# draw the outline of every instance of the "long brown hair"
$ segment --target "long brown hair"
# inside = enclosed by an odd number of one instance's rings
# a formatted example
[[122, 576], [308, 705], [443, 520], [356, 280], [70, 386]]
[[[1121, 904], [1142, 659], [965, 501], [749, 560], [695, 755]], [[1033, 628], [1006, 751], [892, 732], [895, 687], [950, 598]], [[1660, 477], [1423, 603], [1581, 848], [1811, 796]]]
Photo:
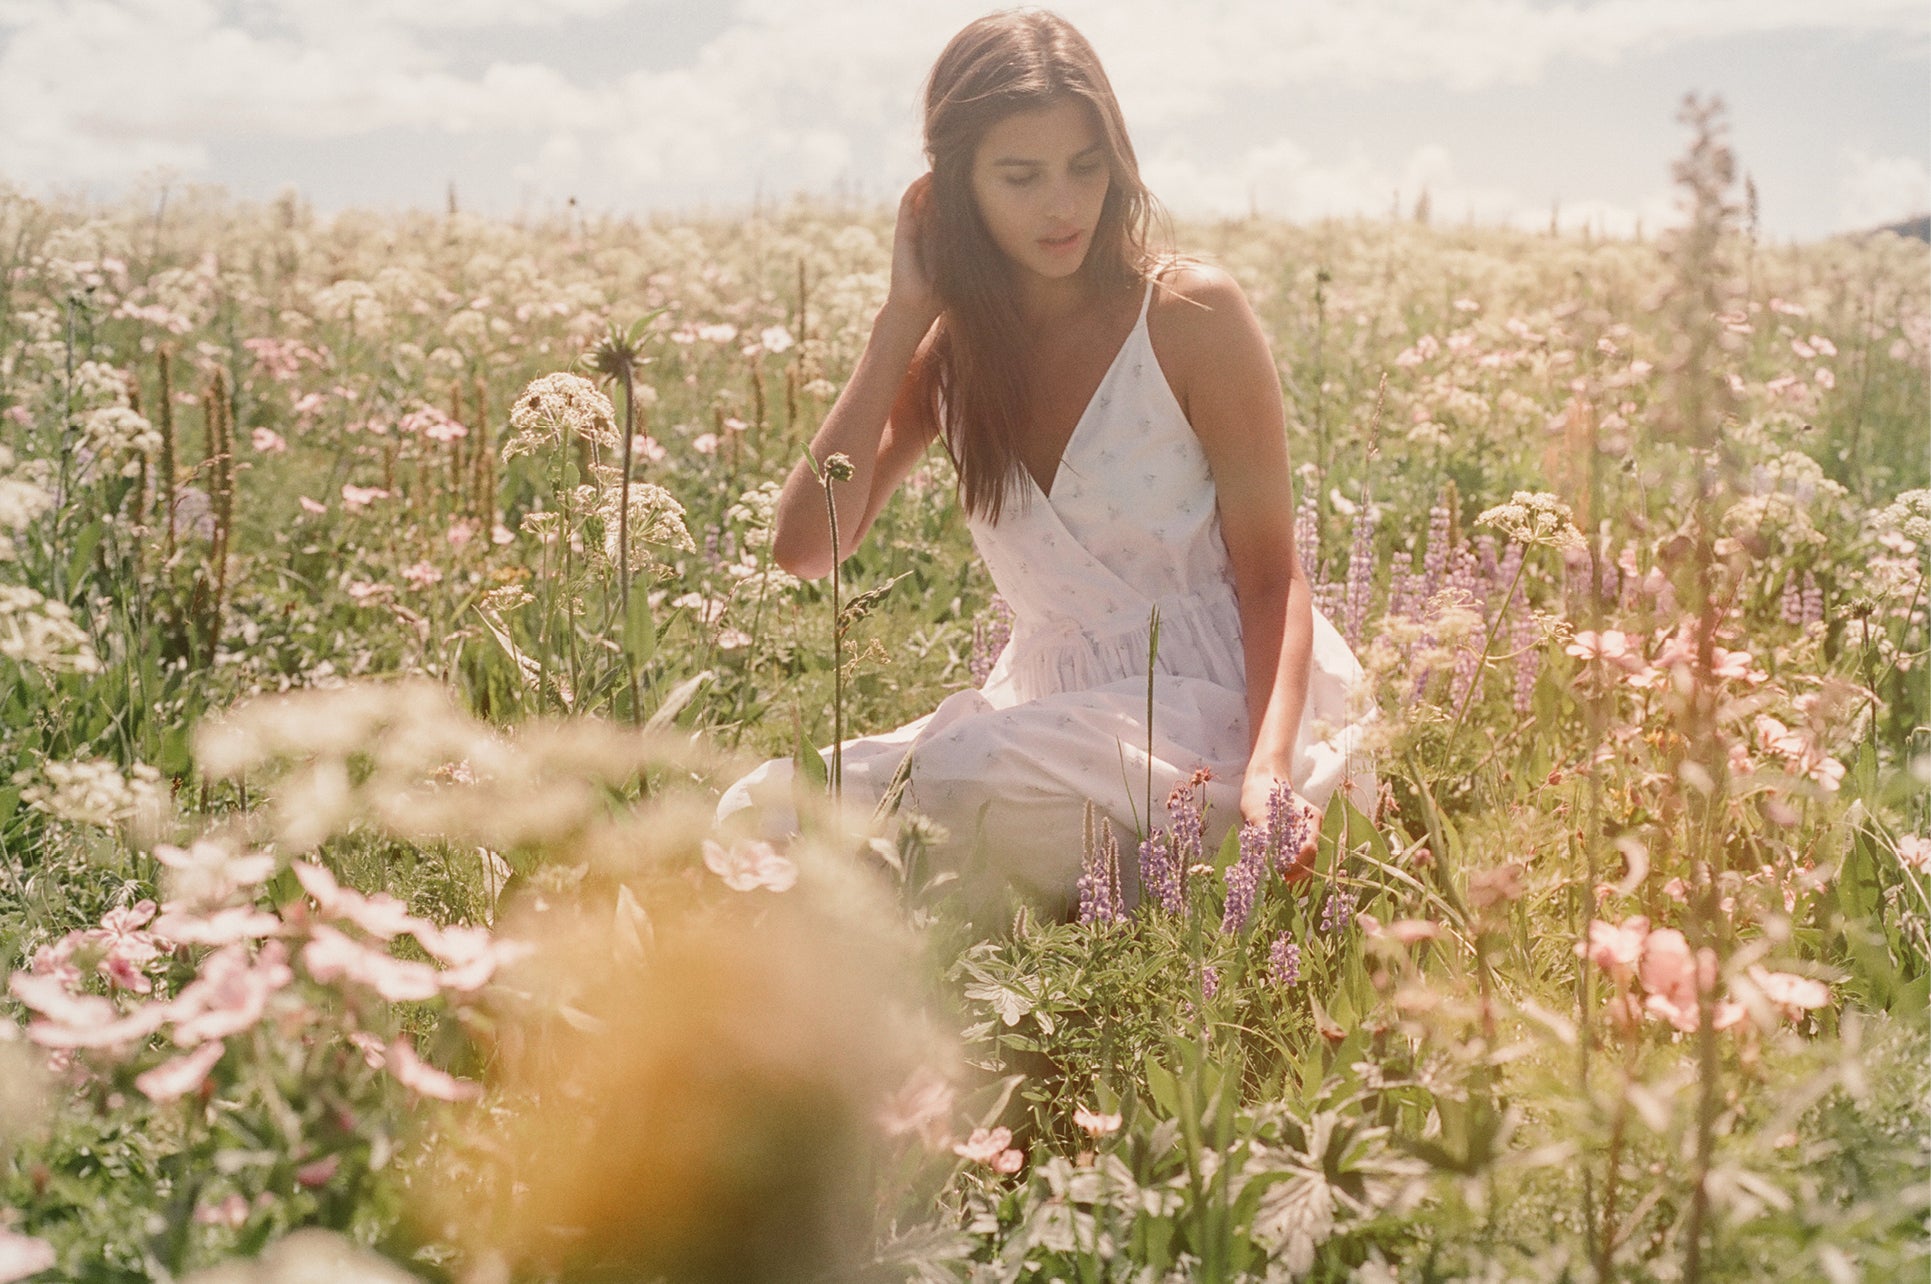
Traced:
[[942, 309], [938, 332], [918, 376], [923, 400], [956, 467], [966, 510], [996, 523], [1006, 502], [1025, 482], [1020, 451], [1027, 399], [1020, 318], [1011, 265], [987, 233], [973, 197], [971, 179], [976, 150], [987, 131], [1009, 115], [1072, 100], [1086, 103], [1096, 121], [1109, 162], [1110, 182], [1091, 246], [1079, 272], [1098, 286], [1124, 285], [1145, 280], [1152, 260], [1146, 241], [1158, 207], [1143, 183], [1114, 91], [1090, 43], [1064, 19], [1048, 11], [1022, 10], [994, 13], [970, 23], [949, 42], [932, 69], [925, 88], [925, 149], [933, 177], [924, 243]]

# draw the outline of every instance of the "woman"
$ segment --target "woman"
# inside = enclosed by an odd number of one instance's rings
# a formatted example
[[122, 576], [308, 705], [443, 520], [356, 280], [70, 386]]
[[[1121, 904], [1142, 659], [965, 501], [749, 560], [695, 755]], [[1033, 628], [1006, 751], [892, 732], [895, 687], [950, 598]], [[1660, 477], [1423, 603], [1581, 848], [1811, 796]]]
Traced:
[[[1277, 781], [1289, 783], [1312, 811], [1344, 784], [1364, 807], [1374, 790], [1364, 769], [1350, 774], [1347, 694], [1360, 672], [1342, 639], [1316, 611], [1293, 545], [1290, 481], [1279, 382], [1261, 330], [1239, 287], [1222, 270], [1155, 258], [1146, 245], [1152, 209], [1115, 97], [1092, 48], [1063, 18], [1030, 10], [990, 15], [961, 30], [936, 62], [924, 95], [927, 173], [909, 186], [897, 211], [890, 290], [854, 372], [810, 446], [815, 460], [847, 456], [851, 475], [833, 484], [841, 530], [834, 551], [819, 477], [802, 461], [787, 479], [777, 513], [773, 556], [799, 577], [821, 577], [856, 548], [888, 499], [936, 438], [952, 457], [973, 540], [1016, 617], [1011, 640], [982, 689], [956, 693], [925, 719], [843, 746], [846, 795], [877, 800], [910, 756], [903, 805], [939, 820], [959, 848], [977, 848], [1002, 879], [1051, 902], [1069, 899], [1080, 869], [1082, 818], [1088, 799], [1124, 834], [1145, 829], [1171, 789], [1208, 767], [1208, 843], [1239, 816], [1260, 822]], [[790, 765], [777, 760], [732, 786], [719, 814], [786, 793]], [[1150, 729], [1147, 667], [1158, 611]]]

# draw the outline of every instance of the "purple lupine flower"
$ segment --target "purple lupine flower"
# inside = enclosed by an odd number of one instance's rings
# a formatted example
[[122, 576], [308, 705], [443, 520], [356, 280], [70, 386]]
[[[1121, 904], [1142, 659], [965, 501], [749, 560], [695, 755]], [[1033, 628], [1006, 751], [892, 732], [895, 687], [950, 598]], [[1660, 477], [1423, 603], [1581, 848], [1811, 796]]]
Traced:
[[1301, 951], [1293, 941], [1291, 933], [1283, 932], [1277, 936], [1270, 949], [1269, 973], [1272, 980], [1283, 988], [1290, 988], [1298, 984], [1301, 978]]
[[1797, 574], [1793, 571], [1786, 577], [1780, 599], [1780, 616], [1784, 623], [1791, 625], [1801, 625], [1803, 621], [1803, 592]]
[[1195, 778], [1177, 785], [1169, 794], [1166, 805], [1171, 820], [1172, 840], [1172, 854], [1183, 877], [1186, 871], [1203, 860], [1204, 815], [1195, 787], [1205, 782], [1197, 773]]
[[1138, 855], [1140, 879], [1143, 891], [1151, 896], [1170, 914], [1180, 914], [1184, 908], [1180, 871], [1172, 851], [1171, 835], [1164, 828], [1153, 832], [1140, 846]]
[[1821, 623], [1823, 619], [1824, 595], [1813, 574], [1807, 570], [1804, 577], [1804, 585], [1802, 595], [1801, 622], [1805, 626]]
[[1120, 878], [1120, 851], [1111, 824], [1102, 822], [1098, 827], [1097, 838], [1083, 855], [1082, 872], [1077, 884], [1079, 897], [1079, 920], [1082, 924], [1123, 923], [1127, 918]]
[[985, 615], [974, 622], [972, 651], [968, 664], [969, 672], [975, 686], [983, 686], [996, 662], [1010, 640], [1014, 614], [1009, 604], [999, 594], [994, 594], [989, 603]]
[[1291, 868], [1307, 838], [1308, 821], [1303, 809], [1296, 805], [1296, 795], [1286, 782], [1277, 780], [1269, 796], [1267, 812], [1267, 835], [1266, 846], [1275, 863], [1275, 868], [1284, 874]]
[[1422, 595], [1424, 599], [1431, 597], [1442, 587], [1443, 579], [1448, 567], [1450, 511], [1445, 503], [1439, 502], [1430, 508], [1430, 522], [1422, 567]]
[[1514, 651], [1514, 681], [1513, 706], [1516, 713], [1526, 715], [1531, 711], [1534, 687], [1540, 672], [1542, 660], [1542, 649], [1536, 645], [1537, 631], [1533, 618], [1526, 614], [1518, 614], [1511, 624], [1511, 645]]
[[[1524, 557], [1524, 545], [1511, 542], [1502, 553], [1499, 563], [1495, 565], [1491, 579], [1491, 583], [1495, 592], [1509, 592], [1515, 581]], [[1514, 599], [1503, 602], [1501, 609], [1506, 610], [1514, 605]]]
[[1344, 626], [1349, 642], [1358, 645], [1362, 640], [1368, 615], [1373, 573], [1373, 538], [1376, 518], [1372, 505], [1364, 501], [1356, 513], [1345, 590], [1345, 611]]
[[1346, 890], [1337, 890], [1330, 892], [1323, 906], [1320, 930], [1327, 934], [1345, 932], [1353, 920], [1356, 903], [1354, 893]]
[[1221, 926], [1222, 933], [1231, 935], [1239, 932], [1246, 926], [1264, 876], [1268, 869], [1268, 833], [1265, 827], [1243, 822], [1239, 832], [1239, 858], [1224, 872], [1227, 888]]
[[1420, 581], [1412, 572], [1412, 554], [1404, 550], [1393, 553], [1390, 563], [1390, 579], [1386, 615], [1399, 618], [1413, 618], [1419, 613], [1420, 607], [1418, 597]]
[[1316, 584], [1314, 591], [1315, 606], [1325, 618], [1341, 627], [1346, 624], [1346, 585], [1337, 582], [1326, 581]]
[[1220, 976], [1218, 968], [1210, 964], [1202, 964], [1200, 979], [1203, 999], [1210, 1001], [1216, 996], [1220, 982]]
[[1311, 487], [1302, 496], [1296, 512], [1294, 535], [1297, 556], [1312, 583], [1325, 583], [1321, 570], [1319, 555], [1319, 533], [1318, 504]]

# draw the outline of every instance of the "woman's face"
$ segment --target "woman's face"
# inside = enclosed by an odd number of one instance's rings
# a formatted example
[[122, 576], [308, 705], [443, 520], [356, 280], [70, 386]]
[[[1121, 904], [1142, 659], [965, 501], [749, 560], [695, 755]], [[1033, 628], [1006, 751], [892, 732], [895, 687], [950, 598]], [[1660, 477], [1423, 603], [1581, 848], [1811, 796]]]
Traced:
[[1053, 280], [1077, 273], [1087, 254], [1110, 184], [1110, 163], [1104, 140], [1088, 105], [1069, 97], [1045, 108], [1016, 112], [993, 125], [979, 142], [973, 161], [971, 187], [980, 217], [995, 244], [1020, 268]]

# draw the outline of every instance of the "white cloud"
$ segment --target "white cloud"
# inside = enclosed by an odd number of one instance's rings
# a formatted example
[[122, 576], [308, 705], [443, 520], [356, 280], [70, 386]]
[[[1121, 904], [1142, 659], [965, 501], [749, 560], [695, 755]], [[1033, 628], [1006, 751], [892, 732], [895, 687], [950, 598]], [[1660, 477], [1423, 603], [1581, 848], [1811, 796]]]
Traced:
[[[769, 192], [863, 178], [885, 190], [918, 170], [916, 92], [943, 42], [991, 0], [734, 0], [722, 30], [678, 66], [648, 67], [652, 31], [667, 30], [685, 0], [0, 0], [0, 176], [30, 184], [128, 180], [157, 165], [206, 176], [223, 142], [349, 138], [393, 128], [490, 138], [517, 181], [556, 196], [573, 191], [595, 202], [646, 201], [667, 190], [737, 202], [757, 184]], [[1244, 212], [1251, 205], [1300, 217], [1409, 207], [1425, 185], [1438, 218], [1547, 222], [1548, 201], [1459, 180], [1447, 151], [1422, 145], [1399, 160], [1356, 153], [1318, 160], [1293, 139], [1220, 155], [1200, 124], [1289, 86], [1362, 90], [1422, 84], [1461, 90], [1537, 83], [1573, 60], [1607, 64], [1685, 44], [1769, 32], [1886, 36], [1902, 58], [1922, 54], [1931, 38], [1931, 18], [1920, 0], [1609, 0], [1551, 5], [1535, 0], [1202, 0], [1059, 0], [1057, 7], [1093, 40], [1122, 96], [1155, 189], [1183, 212]], [[1846, 223], [1895, 206], [1925, 185], [1923, 164], [1899, 157], [1859, 160], [1844, 196]], [[640, 69], [610, 80], [532, 55], [526, 34], [538, 31], [636, 43]], [[1606, 223], [1653, 222], [1652, 199], [1625, 206], [1564, 202]]]
[[1931, 212], [1931, 169], [1922, 156], [1874, 156], [1853, 149], [1843, 157], [1848, 174], [1841, 185], [1837, 230], [1858, 232]]

